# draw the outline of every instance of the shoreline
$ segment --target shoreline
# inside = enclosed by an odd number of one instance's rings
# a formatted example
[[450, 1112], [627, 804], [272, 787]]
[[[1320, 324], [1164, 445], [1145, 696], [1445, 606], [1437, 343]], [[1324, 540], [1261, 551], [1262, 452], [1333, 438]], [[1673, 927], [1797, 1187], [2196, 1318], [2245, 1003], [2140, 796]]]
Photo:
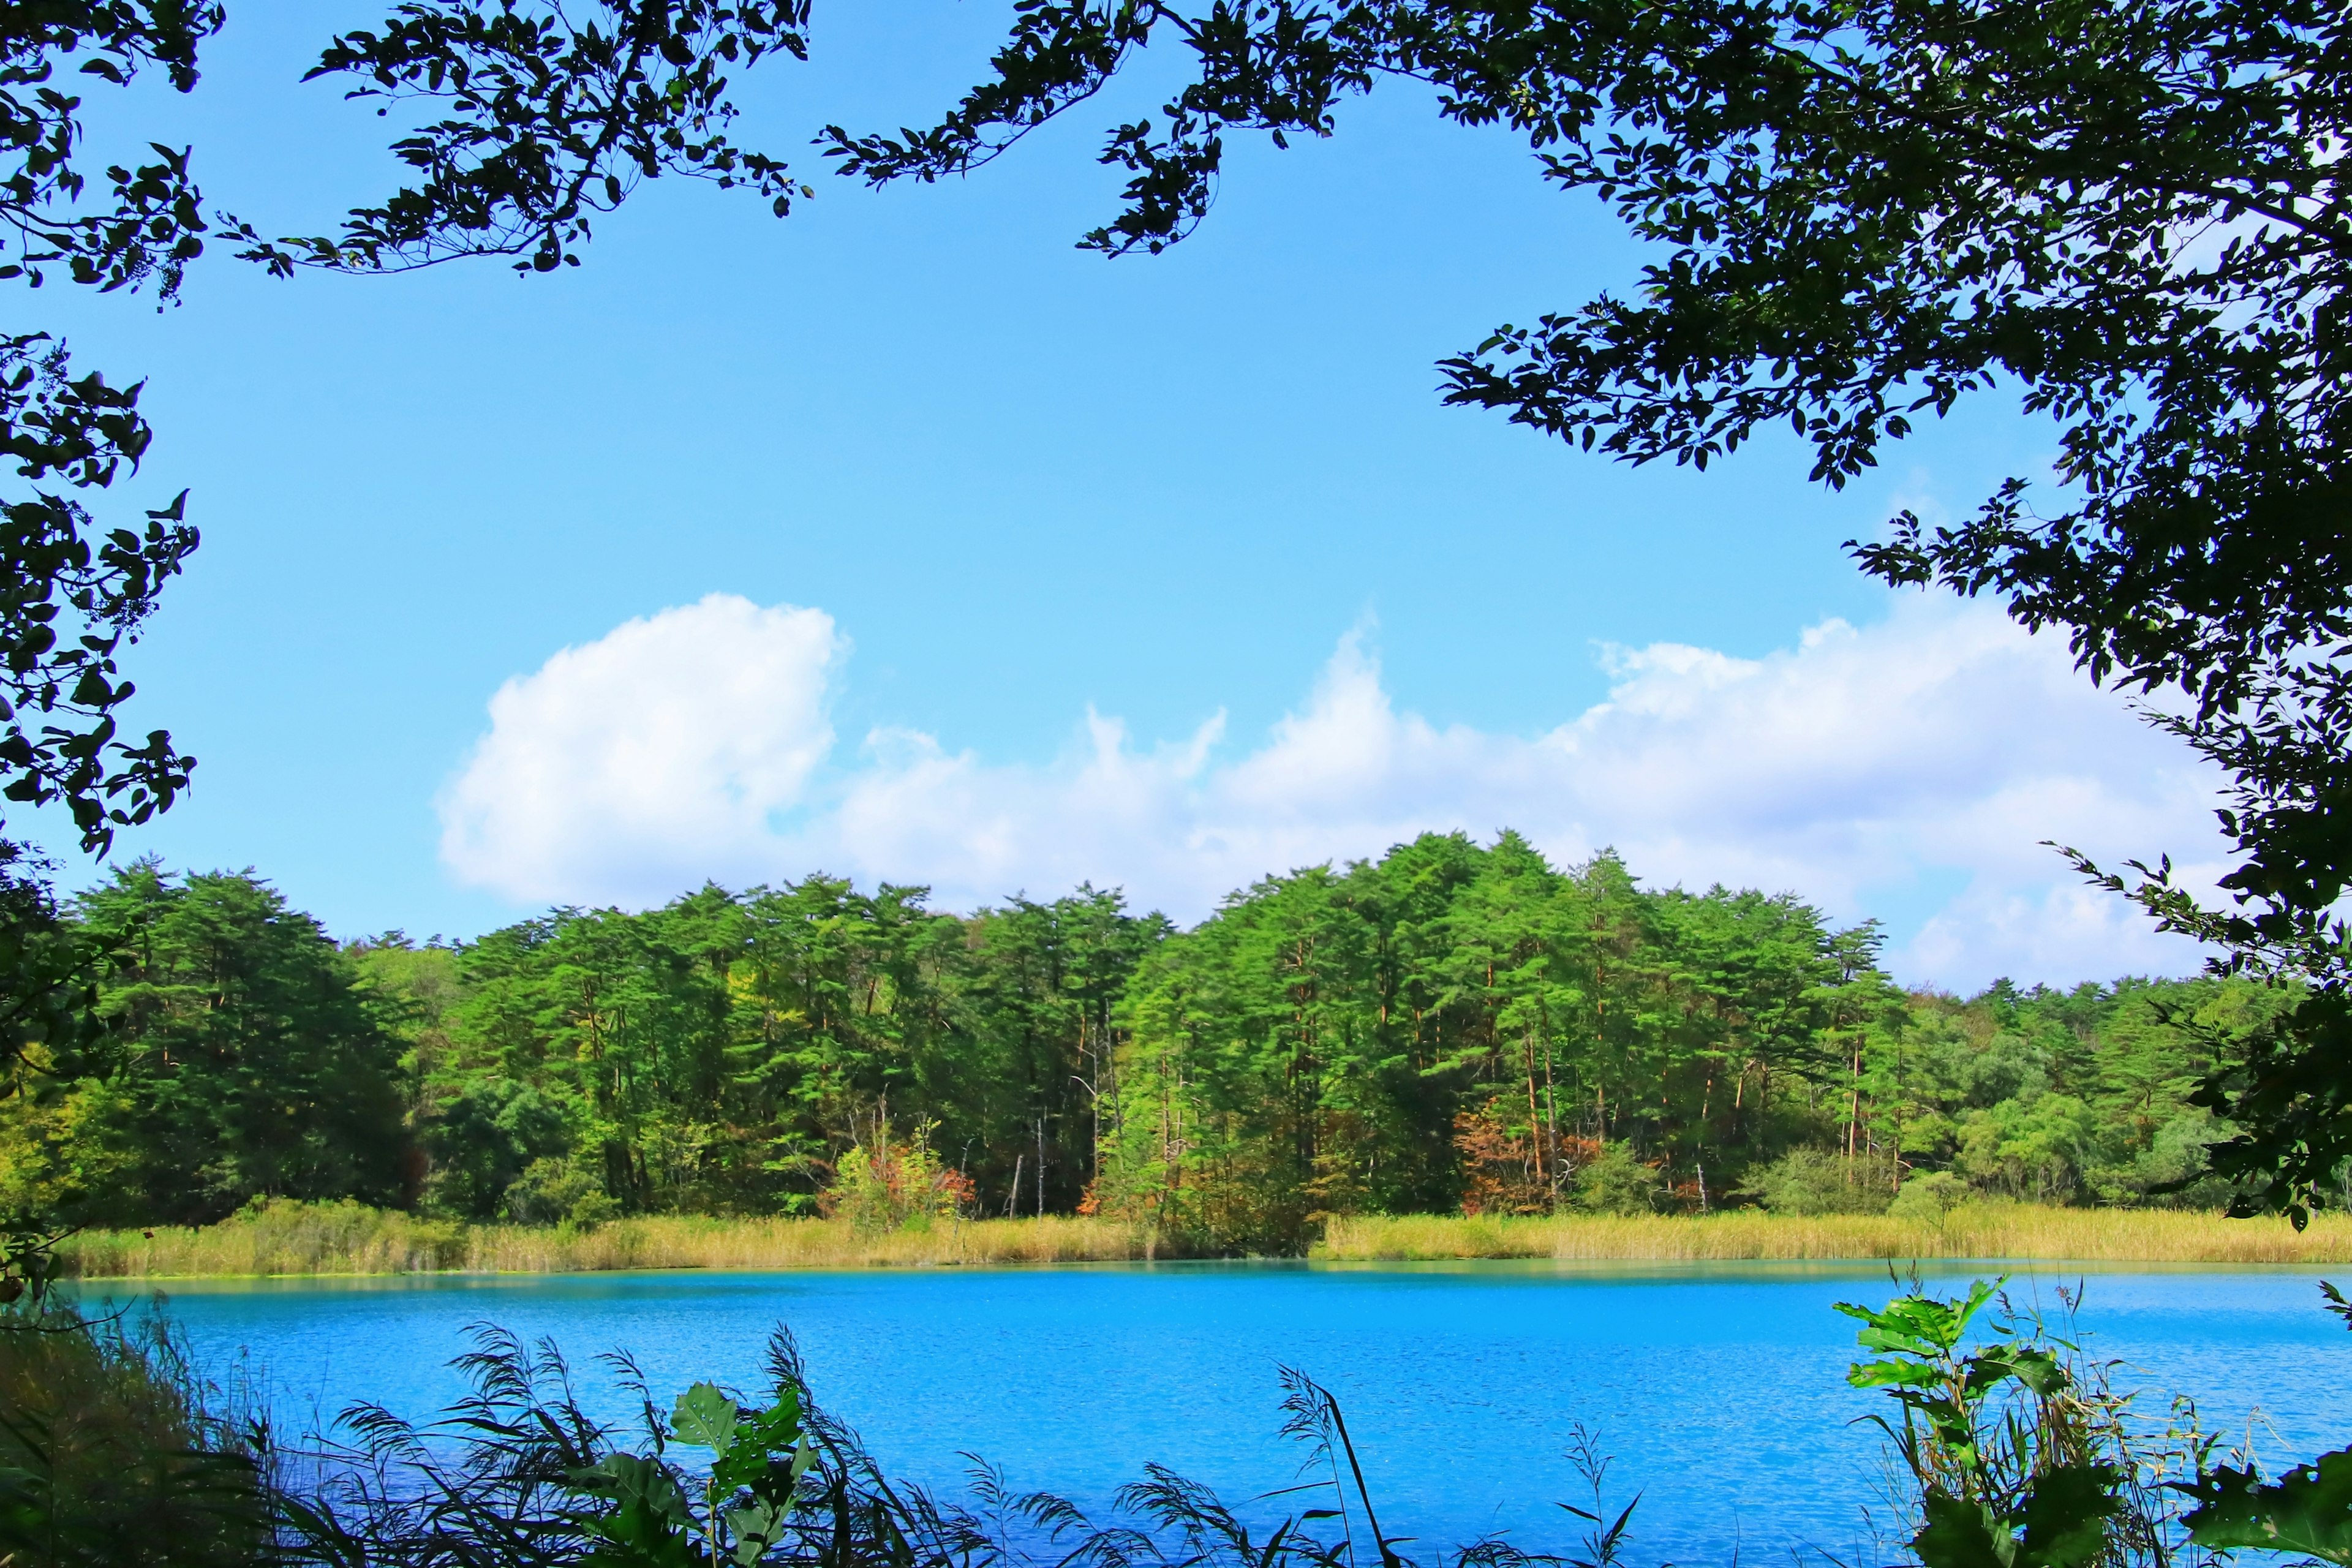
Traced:
[[[462, 1225], [355, 1205], [278, 1203], [209, 1227], [82, 1232], [59, 1247], [66, 1278], [96, 1281], [415, 1276], [498, 1276], [666, 1270], [762, 1272], [1209, 1261], [1218, 1256], [1124, 1222], [1070, 1216], [952, 1222], [923, 1231], [859, 1232], [842, 1221], [646, 1215], [588, 1228]], [[1877, 1215], [1782, 1216], [1752, 1210], [1702, 1215], [1488, 1217], [1451, 1215], [1336, 1217], [1299, 1262], [1370, 1267], [1498, 1261], [1645, 1264], [1770, 1262], [1874, 1263], [1964, 1261], [2081, 1265], [2352, 1265], [2352, 1215], [2318, 1215], [2302, 1234], [2278, 1217], [2236, 1220], [2198, 1211], [2088, 1209], [1987, 1204], [1962, 1206], [1937, 1224]]]

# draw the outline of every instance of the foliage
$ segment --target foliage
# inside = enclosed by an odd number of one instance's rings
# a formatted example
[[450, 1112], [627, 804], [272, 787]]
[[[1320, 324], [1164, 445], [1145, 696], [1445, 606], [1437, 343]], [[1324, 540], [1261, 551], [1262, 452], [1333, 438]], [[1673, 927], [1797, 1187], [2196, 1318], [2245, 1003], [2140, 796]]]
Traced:
[[2208, 1155], [2214, 1171], [2236, 1184], [2232, 1212], [2284, 1211], [2298, 1224], [2332, 1195], [2352, 1159], [2352, 1082], [2341, 1066], [2352, 1058], [2352, 999], [2333, 981], [2255, 1032], [2241, 1051], [2223, 1058], [2190, 1100], [2209, 1110], [2242, 1119], [2245, 1130], [2214, 1143]]
[[1747, 1175], [1746, 1186], [1771, 1212], [1799, 1215], [1885, 1212], [1894, 1196], [1885, 1173], [1822, 1150], [1800, 1147]]
[[[140, 385], [110, 385], [101, 373], [73, 374], [66, 346], [42, 331], [0, 334], [0, 441], [25, 488], [0, 500], [0, 797], [24, 805], [63, 805], [89, 852], [106, 849], [117, 827], [147, 821], [186, 787], [193, 764], [161, 730], [137, 743], [118, 737], [118, 710], [134, 692], [117, 662], [199, 540], [184, 518], [184, 496], [136, 525], [101, 528], [80, 499], [136, 468], [153, 435], [138, 410]], [[39, 286], [55, 268], [73, 281], [110, 291], [154, 284], [163, 300], [173, 299], [208, 227], [184, 151], [156, 145], [152, 164], [108, 166], [96, 194], [81, 158], [81, 99], [56, 80], [61, 61], [79, 58], [78, 77], [122, 88], [152, 64], [182, 93], [194, 87], [196, 47], [223, 23], [219, 5], [142, 0], [57, 0], [14, 19], [0, 52], [0, 227], [9, 240], [0, 276]], [[0, 922], [12, 924], [21, 911], [0, 909]]]
[[1666, 458], [1702, 468], [1782, 425], [1812, 447], [1811, 478], [1840, 488], [1924, 419], [2001, 384], [2059, 426], [2052, 499], [2011, 478], [1964, 523], [1933, 528], [1906, 510], [1881, 542], [1849, 546], [1883, 580], [1999, 595], [2023, 625], [2062, 627], [2094, 680], [2179, 698], [2149, 714], [2232, 774], [2233, 910], [2200, 908], [2159, 859], [2128, 882], [2074, 857], [2085, 873], [2137, 899], [2165, 926], [2227, 944], [2226, 972], [2304, 976], [2318, 990], [2277, 1053], [2293, 1069], [2214, 1100], [2246, 1130], [2230, 1159], [2252, 1201], [2303, 1213], [2344, 1152], [2321, 1126], [2345, 1095], [2342, 1014], [2321, 1001], [2352, 984], [2346, 931], [2332, 910], [2352, 870], [2337, 816], [2349, 788], [2352, 560], [2333, 526], [2348, 440], [2343, 297], [2352, 242], [2343, 216], [2346, 17], [2325, 5], [2170, 0], [2019, 10], [1935, 0], [1485, 4], [1363, 0], [1326, 7], [1041, 1], [1020, 7], [991, 75], [928, 131], [827, 136], [843, 172], [877, 183], [966, 173], [1081, 103], [1160, 38], [1190, 52], [1190, 68], [1159, 115], [1110, 132], [1102, 159], [1130, 173], [1120, 214], [1081, 242], [1111, 256], [1175, 243], [1206, 216], [1231, 131], [1330, 136], [1339, 101], [1392, 78], [1430, 84], [1444, 117], [1524, 135], [1548, 180], [1605, 203], [1649, 251], [1637, 288], [1495, 331], [1442, 365], [1447, 396], [1636, 465]]
[[559, 1156], [569, 1145], [570, 1127], [562, 1104], [534, 1086], [498, 1078], [486, 1078], [467, 1085], [446, 1100], [424, 1131], [425, 1151], [432, 1165], [425, 1195], [431, 1208], [467, 1216], [503, 1213], [526, 1221], [548, 1222], [567, 1218], [585, 1180], [601, 1194], [601, 1183]]
[[[426, 1206], [464, 1219], [546, 1221], [621, 1212], [803, 1213], [870, 1178], [900, 1188], [899, 1215], [950, 1213], [948, 1196], [1068, 1212], [1082, 1193], [1090, 1167], [1094, 1085], [1108, 1070], [1114, 1041], [1109, 1012], [1138, 952], [1165, 924], [1126, 913], [1116, 896], [1087, 889], [1048, 905], [1023, 900], [961, 921], [923, 909], [921, 890], [887, 887], [866, 895], [839, 879], [816, 878], [736, 896], [710, 888], [645, 915], [565, 910], [493, 933], [460, 950], [415, 948], [389, 939], [362, 945], [353, 955], [406, 1039]], [[936, 1129], [919, 1139], [920, 1173], [906, 1170], [884, 1128], [893, 1105]], [[865, 1171], [845, 1186], [840, 1163], [856, 1154]]]
[[[16, 844], [0, 839], [0, 1100], [52, 1101], [60, 1093], [63, 1080], [88, 1069], [87, 1051], [102, 1033], [97, 1017], [94, 954], [64, 918], [45, 879], [50, 868]], [[37, 1216], [0, 1213], [0, 1227], [37, 1222]], [[26, 1070], [33, 1058], [53, 1066], [47, 1074]]]
[[835, 1181], [819, 1201], [822, 1211], [863, 1230], [927, 1229], [935, 1220], [958, 1218], [976, 1195], [972, 1184], [961, 1173], [943, 1164], [929, 1144], [938, 1124], [928, 1121], [919, 1123], [910, 1141], [902, 1143], [893, 1140], [887, 1116], [877, 1116], [870, 1139], [845, 1152], [835, 1163]]
[[1488, 1214], [1533, 1215], [1549, 1213], [1588, 1180], [1592, 1165], [1609, 1152], [1600, 1141], [1577, 1137], [1559, 1139], [1546, 1160], [1548, 1142], [1537, 1128], [1513, 1131], [1509, 1118], [1493, 1104], [1479, 1111], [1462, 1110], [1455, 1114], [1454, 1145], [1460, 1160], [1463, 1213], [1471, 1215]]
[[1645, 892], [1612, 855], [1559, 872], [1513, 833], [1485, 848], [1462, 835], [1426, 835], [1374, 860], [1262, 880], [1201, 927], [1162, 943], [1130, 982], [1123, 1016], [1132, 1031], [1108, 1107], [1098, 1209], [1243, 1247], [1295, 1247], [1307, 1226], [1332, 1214], [1475, 1206], [1549, 1209], [1568, 1199], [1604, 1142], [1631, 1143], [1633, 1159], [1699, 1180], [1710, 1163], [1725, 1177], [1815, 1120], [1790, 1089], [1836, 1059], [1824, 1036], [1900, 1002], [1875, 968], [1843, 962], [1861, 935], [1829, 931], [1818, 912], [1791, 898], [1726, 890]]
[[266, 1533], [263, 1478], [254, 1459], [254, 1435], [214, 1411], [159, 1313], [89, 1324], [69, 1307], [27, 1310], [21, 1304], [0, 1311], [0, 1558], [32, 1568], [241, 1565], [257, 1562]]
[[1508, 833], [1486, 848], [1458, 836], [1426, 836], [1376, 860], [1263, 880], [1201, 927], [1161, 942], [1129, 985], [1096, 1209], [1232, 1247], [1286, 1248], [1328, 1215], [1374, 1212], [1547, 1213], [1569, 1205], [1619, 1213], [1715, 1206], [1771, 1185], [1784, 1207], [1884, 1206], [1905, 1171], [1948, 1168], [1986, 1195], [2059, 1201], [2221, 1203], [2229, 1190], [2202, 1181], [2202, 1142], [2223, 1134], [2189, 1099], [2212, 1054], [2254, 1034], [2294, 999], [2248, 981], [2123, 982], [2062, 994], [1999, 984], [1974, 1000], [1903, 994], [1875, 967], [1874, 930], [1837, 931], [1800, 901], [1727, 889], [1646, 891], [1613, 856], [1559, 871]]
[[383, 28], [335, 36], [308, 77], [352, 79], [351, 99], [431, 105], [446, 115], [392, 143], [416, 180], [379, 205], [353, 208], [341, 236], [264, 241], [245, 226], [243, 257], [284, 276], [299, 265], [357, 272], [399, 271], [463, 257], [515, 256], [523, 273], [577, 264], [595, 216], [615, 210], [637, 184], [667, 173], [755, 192], [782, 217], [794, 194], [808, 195], [779, 159], [733, 144], [727, 132], [738, 111], [726, 96], [729, 70], [753, 67], [773, 50], [804, 59], [807, 0], [605, 0], [586, 5], [416, 0], [398, 5]]
[[155, 608], [163, 588], [198, 544], [198, 533], [184, 521], [184, 496], [148, 514], [143, 527], [120, 526], [100, 533], [87, 507], [68, 491], [103, 489], [142, 457], [152, 433], [136, 410], [140, 387], [111, 388], [98, 373], [73, 377], [66, 348], [42, 332], [0, 336], [0, 443], [31, 493], [0, 503], [0, 558], [9, 568], [0, 581], [0, 775], [7, 778], [0, 796], [32, 806], [60, 803], [70, 814], [86, 851], [105, 850], [118, 827], [146, 822], [187, 786], [193, 764], [161, 730], [136, 744], [118, 737], [117, 710], [136, 689], [120, 675], [118, 658]]
[[523, 1225], [558, 1225], [591, 1228], [619, 1214], [619, 1206], [604, 1189], [599, 1174], [575, 1160], [548, 1157], [533, 1161], [505, 1190], [503, 1214]]
[[2200, 1479], [2194, 1491], [2200, 1505], [2188, 1518], [2192, 1536], [2200, 1544], [2221, 1550], [2250, 1549], [2294, 1553], [2338, 1564], [2352, 1563], [2352, 1451], [2338, 1450], [2289, 1469], [2274, 1482], [2263, 1482], [2251, 1468], [2219, 1467]]
[[1948, 1172], [1923, 1172], [1906, 1178], [1885, 1211], [1892, 1217], [1906, 1220], [1920, 1220], [1941, 1225], [1967, 1197], [1969, 1191], [1962, 1179]]
[[397, 1044], [361, 994], [351, 963], [311, 921], [251, 878], [218, 875], [173, 880], [145, 860], [126, 868], [77, 902], [76, 926], [83, 937], [115, 958], [96, 1011], [108, 1030], [92, 1060], [55, 1096], [21, 1097], [0, 1105], [0, 1185], [12, 1207], [91, 1222], [189, 1222], [221, 1218], [253, 1197], [360, 1198], [383, 1204], [402, 1198], [404, 1136], [394, 1072]]
[[[2250, 1460], [2241, 1465], [2200, 1465], [2197, 1476], [2177, 1488], [2198, 1503], [2183, 1521], [2192, 1541], [2219, 1552], [2242, 1549], [2294, 1552], [2336, 1564], [2352, 1563], [2352, 1449], [2341, 1449], [2289, 1469], [2275, 1481], [2264, 1483]], [[2352, 1303], [2330, 1282], [2318, 1283], [2326, 1309], [2352, 1327]]]
[[1971, 1000], [1899, 991], [1874, 965], [1873, 930], [1838, 931], [1792, 898], [1643, 888], [1613, 856], [1558, 870], [1509, 834], [1489, 846], [1433, 834], [1374, 860], [1266, 879], [1184, 933], [1096, 889], [957, 917], [930, 911], [919, 889], [860, 889], [824, 876], [734, 895], [710, 887], [647, 912], [557, 910], [457, 946], [416, 945], [396, 932], [339, 949], [250, 875], [173, 876], [131, 867], [54, 916], [61, 985], [94, 986], [104, 1041], [32, 1047], [42, 1070], [0, 1109], [0, 1192], [21, 1209], [121, 1226], [216, 1220], [253, 1197], [399, 1203], [451, 1221], [589, 1227], [628, 1215], [838, 1214], [876, 1233], [957, 1215], [1099, 1215], [1180, 1252], [1301, 1251], [1336, 1216], [1370, 1213], [1643, 1214], [1761, 1203], [1794, 1214], [1883, 1208], [1902, 1178], [1947, 1175], [1947, 1197], [2219, 1207], [2233, 1190], [2205, 1170], [2205, 1149], [2231, 1131], [2192, 1100], [2206, 1066], [2262, 1038], [2296, 997], [2249, 980], [2129, 981], [2060, 993], [1999, 984]]
[[1602, 1145], [1599, 1154], [1575, 1173], [1574, 1201], [1577, 1207], [1591, 1213], [1617, 1215], [1649, 1214], [1659, 1207], [1664, 1190], [1657, 1170], [1637, 1159], [1627, 1142], [1620, 1142]]
[[1849, 1369], [1852, 1386], [1886, 1391], [1900, 1407], [1900, 1425], [1875, 1415], [1914, 1489], [1915, 1531], [1909, 1542], [1924, 1568], [2158, 1568], [2169, 1563], [2179, 1542], [2167, 1477], [2202, 1459], [2209, 1446], [2190, 1423], [2155, 1438], [2136, 1431], [2129, 1418], [2130, 1398], [2109, 1389], [2103, 1366], [2084, 1362], [2077, 1346], [2000, 1304], [1990, 1344], [1964, 1349], [1973, 1321], [1999, 1298], [2000, 1282], [1975, 1281], [1959, 1300], [1928, 1296], [1915, 1282], [1912, 1290], [1879, 1310], [1842, 1302], [1836, 1310], [1863, 1322], [1857, 1342], [1878, 1357]]

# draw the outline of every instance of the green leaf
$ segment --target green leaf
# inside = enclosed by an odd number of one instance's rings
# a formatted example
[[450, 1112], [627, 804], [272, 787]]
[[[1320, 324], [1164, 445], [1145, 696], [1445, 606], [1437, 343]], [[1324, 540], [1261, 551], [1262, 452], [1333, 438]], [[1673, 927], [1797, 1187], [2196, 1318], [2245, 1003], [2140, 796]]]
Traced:
[[739, 1424], [739, 1410], [733, 1399], [713, 1384], [697, 1383], [677, 1398], [671, 1418], [672, 1430], [678, 1440], [691, 1446], [708, 1448], [723, 1458], [734, 1442]]
[[[714, 1490], [723, 1497], [745, 1487], [772, 1497], [788, 1507], [793, 1490], [814, 1454], [801, 1432], [798, 1397], [788, 1390], [781, 1394], [777, 1405], [746, 1415], [739, 1411], [730, 1447], [721, 1450], [711, 1477]], [[786, 1455], [793, 1456], [793, 1468], [776, 1485], [772, 1468]]]
[[1931, 1387], [1942, 1383], [1941, 1373], [1932, 1365], [1922, 1362], [1884, 1360], [1850, 1365], [1848, 1379], [1850, 1385], [1864, 1389], [1893, 1386], [1914, 1387]]
[[734, 1554], [738, 1562], [748, 1568], [756, 1563], [772, 1543], [772, 1533], [783, 1517], [786, 1510], [772, 1503], [757, 1501], [751, 1504], [729, 1510], [724, 1516], [729, 1529], [734, 1539]]
[[2222, 1468], [2181, 1489], [2200, 1501], [2185, 1521], [2195, 1543], [2215, 1549], [2248, 1548], [2301, 1553], [2335, 1563], [2352, 1565], [2352, 1450], [2336, 1450], [2286, 1473], [2276, 1484], [2263, 1484], [2252, 1471]]
[[2037, 1479], [2017, 1516], [2023, 1527], [2017, 1568], [2077, 1568], [2096, 1559], [2105, 1544], [2109, 1521], [2121, 1507], [2116, 1493], [2124, 1478], [2115, 1468], [2104, 1465], [2056, 1466]]
[[1979, 1506], [1939, 1491], [1930, 1491], [1923, 1500], [1924, 1523], [1911, 1543], [1924, 1568], [2012, 1568], [2006, 1552], [2006, 1531], [1997, 1533]]
[[572, 1471], [568, 1479], [573, 1490], [611, 1502], [613, 1506], [590, 1521], [600, 1544], [585, 1562], [633, 1568], [691, 1568], [698, 1557], [693, 1543], [695, 1523], [691, 1508], [674, 1474], [658, 1460], [638, 1455], [614, 1454], [586, 1468]]

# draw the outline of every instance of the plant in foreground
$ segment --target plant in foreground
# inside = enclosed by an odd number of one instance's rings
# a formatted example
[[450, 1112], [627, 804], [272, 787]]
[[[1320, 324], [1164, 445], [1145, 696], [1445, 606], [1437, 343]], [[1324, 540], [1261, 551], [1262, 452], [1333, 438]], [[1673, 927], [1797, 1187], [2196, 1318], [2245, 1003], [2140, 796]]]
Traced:
[[[1887, 1434], [1911, 1489], [1916, 1525], [1909, 1545], [1927, 1568], [2168, 1568], [2185, 1543], [2168, 1476], [2200, 1469], [2211, 1445], [2197, 1432], [2193, 1405], [2176, 1405], [2176, 1420], [2158, 1434], [2136, 1427], [2129, 1396], [2110, 1388], [2106, 1364], [2085, 1361], [2078, 1345], [2010, 1309], [1999, 1282], [1978, 1280], [1959, 1300], [1936, 1299], [1916, 1287], [1880, 1310], [1840, 1302], [1836, 1310], [1863, 1321], [1858, 1342], [1879, 1357], [1851, 1367], [1848, 1381], [1857, 1388], [1887, 1390], [1900, 1407], [1899, 1424], [1880, 1415], [1867, 1417]], [[1963, 1351], [1971, 1325], [1997, 1300], [1989, 1343]], [[2062, 1290], [2060, 1299], [2070, 1314], [2079, 1299]]]
[[266, 1439], [258, 1425], [222, 1415], [219, 1392], [197, 1380], [184, 1348], [158, 1311], [89, 1321], [73, 1310], [22, 1291], [0, 1314], [0, 1563], [16, 1568], [244, 1568], [261, 1560], [268, 1532], [268, 1480], [257, 1462]]
[[[1261, 1532], [1208, 1488], [1155, 1464], [1114, 1497], [1114, 1518], [1099, 1521], [1056, 1493], [1013, 1491], [999, 1470], [973, 1458], [968, 1506], [886, 1476], [853, 1431], [814, 1402], [793, 1336], [779, 1326], [764, 1357], [771, 1392], [756, 1405], [710, 1383], [696, 1383], [662, 1416], [637, 1366], [625, 1355], [604, 1358], [637, 1405], [635, 1442], [586, 1414], [560, 1352], [484, 1324], [459, 1365], [473, 1387], [437, 1421], [419, 1426], [371, 1404], [346, 1411], [339, 1432], [276, 1456], [279, 1549], [283, 1561], [349, 1568], [1416, 1568], [1399, 1537], [1383, 1535], [1339, 1402], [1302, 1372], [1282, 1368], [1286, 1433], [1310, 1445], [1302, 1474], [1322, 1474], [1255, 1500], [1328, 1489], [1330, 1506], [1309, 1507]], [[1453, 1554], [1450, 1568], [1571, 1568], [1569, 1562], [1489, 1538]], [[1622, 1514], [1591, 1568], [1612, 1568], [1626, 1521]]]
[[[887, 1478], [850, 1429], [814, 1403], [793, 1337], [780, 1326], [767, 1346], [768, 1393], [756, 1401], [698, 1381], [660, 1411], [639, 1368], [624, 1355], [604, 1358], [636, 1406], [634, 1436], [587, 1414], [561, 1353], [485, 1324], [458, 1364], [472, 1390], [435, 1422], [415, 1425], [375, 1405], [352, 1406], [333, 1432], [291, 1448], [205, 1415], [170, 1345], [122, 1341], [90, 1364], [150, 1392], [171, 1430], [92, 1473], [112, 1485], [152, 1461], [165, 1510], [120, 1509], [103, 1541], [87, 1527], [97, 1516], [38, 1473], [47, 1441], [14, 1415], [28, 1399], [0, 1400], [11, 1451], [0, 1471], [0, 1563], [314, 1563], [352, 1568], [1419, 1568], [1404, 1536], [1384, 1532], [1339, 1401], [1302, 1371], [1283, 1367], [1285, 1432], [1308, 1446], [1299, 1481], [1255, 1500], [1307, 1493], [1318, 1502], [1260, 1531], [1209, 1489], [1157, 1465], [1118, 1493], [1103, 1521], [1054, 1492], [1018, 1492], [975, 1458], [967, 1505]], [[2137, 1422], [2098, 1363], [1981, 1280], [1954, 1301], [1913, 1289], [1880, 1309], [1841, 1303], [1875, 1358], [1850, 1368], [1849, 1383], [1892, 1395], [1900, 1416], [1876, 1416], [1913, 1488], [1911, 1550], [1924, 1568], [2167, 1568], [2242, 1548], [2296, 1552], [2352, 1568], [2352, 1450], [2338, 1451], [2266, 1484], [2249, 1468], [2209, 1468], [2210, 1447], [2185, 1402], [2159, 1435]], [[1568, 1453], [1591, 1490], [1591, 1507], [1559, 1505], [1588, 1526], [1579, 1554], [1533, 1553], [1496, 1536], [1433, 1558], [1434, 1568], [1622, 1568], [1633, 1505], [1604, 1506], [1607, 1458], [1580, 1426]], [[105, 1352], [98, 1330], [75, 1321], [68, 1334], [0, 1336], [0, 1364], [14, 1345], [41, 1360], [35, 1381], [53, 1406], [69, 1381], [50, 1365], [58, 1352]]]
[[[2339, 1565], [2352, 1564], [2352, 1447], [2332, 1451], [2284, 1473], [2275, 1482], [2264, 1483], [2251, 1464], [2201, 1468], [2195, 1479], [2179, 1488], [2199, 1502], [2184, 1521], [2192, 1541], [2215, 1552], [2248, 1549], [2290, 1552]], [[2331, 1282], [2319, 1283], [2327, 1308], [2352, 1327], [2352, 1304]]]

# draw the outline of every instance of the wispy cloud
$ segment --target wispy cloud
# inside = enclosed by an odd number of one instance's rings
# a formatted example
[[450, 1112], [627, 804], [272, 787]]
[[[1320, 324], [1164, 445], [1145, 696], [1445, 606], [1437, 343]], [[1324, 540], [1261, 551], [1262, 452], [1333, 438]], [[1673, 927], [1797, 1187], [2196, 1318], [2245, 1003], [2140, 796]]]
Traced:
[[1050, 895], [1087, 879], [1189, 921], [1265, 872], [1369, 855], [1426, 829], [1520, 830], [1561, 862], [1613, 844], [1647, 881], [1791, 889], [1849, 921], [1900, 905], [1908, 917], [1893, 963], [1908, 979], [1968, 988], [2000, 973], [2054, 982], [2194, 966], [2194, 951], [2153, 934], [2119, 902], [2080, 888], [2042, 839], [2114, 858], [2168, 850], [2197, 878], [2220, 873], [2212, 774], [2076, 674], [2056, 639], [2029, 637], [1991, 607], [1912, 595], [1864, 628], [1830, 620], [1760, 660], [1675, 644], [1604, 650], [1609, 699], [1549, 730], [1515, 734], [1435, 724], [1393, 705], [1364, 630], [1344, 636], [1302, 703], [1252, 746], [1231, 745], [1219, 714], [1180, 740], [1147, 746], [1091, 709], [1067, 753], [1042, 765], [994, 762], [918, 731], [877, 730], [844, 757], [826, 717], [845, 645], [825, 613], [717, 595], [630, 623], [507, 683], [491, 701], [490, 728], [441, 799], [444, 861], [459, 879], [520, 900], [646, 905], [709, 878], [736, 885], [825, 869], [932, 886], [942, 906], [967, 907], [1020, 890]]

